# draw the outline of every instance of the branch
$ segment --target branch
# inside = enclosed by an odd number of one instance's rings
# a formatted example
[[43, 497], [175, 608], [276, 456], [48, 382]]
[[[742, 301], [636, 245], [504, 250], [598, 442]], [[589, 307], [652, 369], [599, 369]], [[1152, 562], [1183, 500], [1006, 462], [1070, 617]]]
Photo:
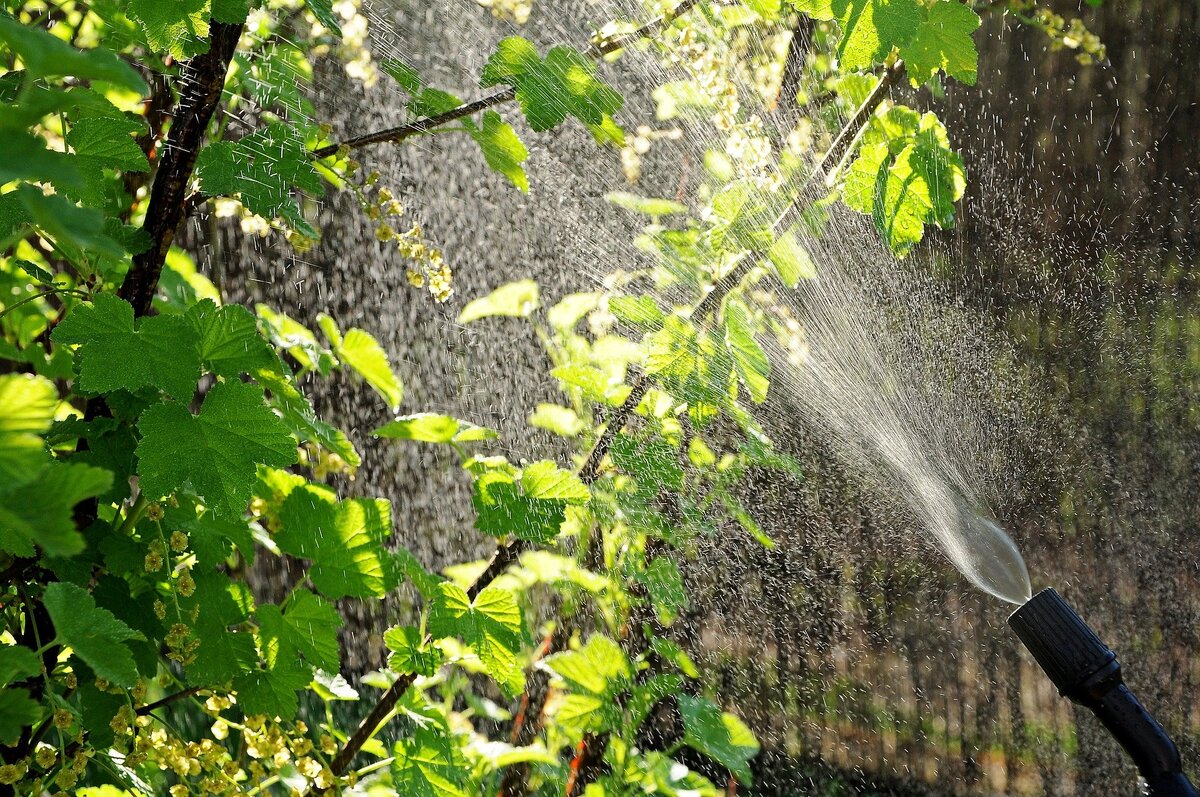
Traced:
[[189, 60], [180, 77], [181, 97], [176, 108], [159, 170], [155, 178], [143, 228], [152, 240], [149, 249], [133, 257], [133, 264], [118, 294], [131, 303], [137, 316], [144, 316], [149, 312], [166, 257], [185, 212], [186, 193], [208, 123], [220, 101], [229, 64], [240, 38], [243, 26], [214, 21], [210, 23], [208, 51]]
[[334, 775], [339, 776], [344, 774], [355, 756], [372, 736], [392, 711], [400, 698], [417, 677], [414, 673], [401, 676], [385, 691], [371, 711], [362, 721], [330, 764], [330, 768]]
[[352, 138], [340, 143], [331, 144], [318, 148], [310, 153], [312, 158], [319, 159], [335, 154], [343, 146], [353, 149], [377, 143], [392, 142], [400, 142], [412, 136], [423, 133], [447, 123], [468, 116], [491, 107], [511, 101], [515, 98], [516, 90], [512, 87], [462, 105], [441, 114], [423, 118], [407, 124]]
[[683, 0], [671, 10], [654, 19], [632, 32], [625, 34], [592, 42], [587, 52], [592, 58], [598, 58], [617, 51], [639, 40], [650, 37], [667, 28], [677, 19], [688, 12], [697, 4], [698, 0]]
[[[511, 87], [502, 91], [459, 106], [444, 113], [420, 119], [410, 123], [366, 134], [323, 146], [309, 153], [313, 159], [319, 159], [335, 154], [343, 146], [355, 149], [372, 144], [390, 142], [398, 143], [412, 136], [427, 132], [444, 124], [515, 99], [516, 89]], [[637, 40], [649, 37], [662, 30], [696, 6], [699, 0], [682, 0], [672, 10], [649, 22], [631, 33], [589, 45], [587, 52], [594, 59], [620, 49]]]
[[206, 687], [190, 687], [181, 691], [166, 696], [159, 700], [141, 707], [135, 710], [135, 714], [139, 716], [144, 716], [159, 708], [163, 707], [196, 694], [204, 690]]

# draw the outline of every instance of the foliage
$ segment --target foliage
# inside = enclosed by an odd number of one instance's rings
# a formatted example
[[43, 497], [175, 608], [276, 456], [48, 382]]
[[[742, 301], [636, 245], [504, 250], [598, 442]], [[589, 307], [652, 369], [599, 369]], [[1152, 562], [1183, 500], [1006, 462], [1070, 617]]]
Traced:
[[[563, 438], [558, 458], [512, 463], [494, 430], [437, 412], [408, 412], [374, 430], [382, 445], [438, 446], [458, 461], [473, 498], [474, 528], [498, 542], [496, 558], [431, 573], [395, 540], [396, 520], [386, 499], [340, 493], [363, 460], [350, 436], [317, 416], [305, 386], [338, 373], [364, 381], [393, 415], [404, 405], [403, 383], [373, 333], [319, 315], [313, 328], [272, 308], [229, 305], [158, 221], [209, 209], [233, 212], [245, 234], [279, 234], [301, 251], [320, 235], [309, 207], [327, 188], [352, 190], [380, 241], [392, 243], [409, 265], [409, 280], [445, 302], [453, 293], [449, 265], [418, 224], [396, 230], [407, 209], [314, 121], [305, 88], [315, 58], [330, 51], [362, 82], [379, 79], [356, 3], [229, 0], [30, 3], [0, 13], [0, 128], [7, 142], [0, 154], [0, 361], [0, 783], [30, 794], [88, 786], [94, 794], [307, 793], [358, 786], [374, 794], [462, 795], [488, 793], [717, 794], [710, 776], [750, 783], [757, 741], [735, 714], [722, 709], [672, 629], [690, 603], [682, 561], [703, 537], [735, 528], [771, 546], [736, 489], [751, 469], [776, 469], [800, 478], [795, 462], [773, 450], [750, 411], [771, 391], [770, 334], [788, 352], [798, 344], [798, 325], [774, 296], [815, 272], [802, 240], [820, 224], [790, 217], [794, 190], [847, 115], [902, 58], [915, 86], [976, 79], [975, 6], [944, 0], [760, 0], [667, 19], [651, 46], [684, 77], [656, 90], [661, 122], [702, 126], [701, 136], [718, 141], [696, 195], [671, 200], [615, 191], [609, 201], [650, 221], [638, 241], [650, 264], [547, 306], [535, 281], [520, 279], [464, 304], [459, 322], [531, 333], [543, 343], [560, 401], [530, 407], [529, 424]], [[636, 177], [640, 154], [671, 130], [625, 132], [614, 119], [624, 103], [590, 56], [564, 43], [541, 54], [527, 39], [501, 40], [479, 78], [497, 93], [470, 107], [395, 60], [378, 64], [402, 89], [413, 121], [398, 139], [435, 132], [466, 133], [487, 165], [525, 192], [528, 151], [513, 123], [540, 134], [576, 119]], [[848, 167], [835, 174], [834, 194], [873, 220], [893, 252], [907, 253], [929, 226], [948, 227], [964, 188], [964, 166], [937, 117], [886, 101], [868, 109]], [[758, 118], [779, 98], [781, 62], [769, 59], [766, 82], [743, 79], [755, 58], [743, 29], [785, 38], [800, 13], [819, 20], [818, 36], [803, 65], [829, 92], [808, 114], [809, 140], [777, 151]], [[345, 668], [338, 635], [347, 602], [377, 602], [400, 591], [411, 599], [411, 615], [380, 635], [389, 668], [366, 675]], [[278, 604], [254, 597], [249, 568], [261, 557], [287, 557], [296, 581]], [[1102, 58], [1099, 43], [1021, 0], [1008, 0], [1011, 10], [1061, 44]], [[222, 105], [196, 142], [195, 162], [162, 154], [192, 119], [205, 117]], [[224, 74], [207, 95], [188, 82], [215, 63]], [[677, 760], [685, 745], [709, 761], [703, 775]], [[150, 313], [127, 294], [141, 280], [154, 289]], [[547, 680], [543, 710], [512, 712]], [[485, 4], [522, 22], [527, 2]], [[361, 703], [361, 731], [332, 702]], [[597, 32], [603, 43], [636, 29], [624, 22]], [[663, 744], [647, 744], [674, 717], [677, 733]], [[512, 98], [522, 111], [510, 122], [495, 107]], [[552, 619], [531, 610], [550, 603], [562, 608]], [[232, 55], [217, 44], [241, 36]]]

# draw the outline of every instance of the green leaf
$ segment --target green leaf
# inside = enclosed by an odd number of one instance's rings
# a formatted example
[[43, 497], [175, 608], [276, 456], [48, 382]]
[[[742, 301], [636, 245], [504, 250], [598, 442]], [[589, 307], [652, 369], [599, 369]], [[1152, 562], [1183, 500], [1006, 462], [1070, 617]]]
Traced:
[[0, 40], [19, 56], [29, 78], [74, 77], [85, 80], [98, 80], [111, 82], [143, 96], [148, 93], [148, 87], [135, 70], [109, 50], [102, 47], [79, 50], [43, 30], [33, 26], [26, 26], [6, 14], [0, 14]]
[[684, 213], [688, 211], [687, 205], [668, 199], [644, 197], [627, 192], [617, 191], [605, 194], [605, 200], [629, 211], [653, 217], [657, 217]]
[[181, 400], [189, 400], [195, 392], [200, 372], [198, 336], [190, 324], [179, 316], [162, 315], [143, 318], [135, 322], [133, 309], [130, 304], [112, 294], [102, 293], [95, 296], [93, 302], [76, 305], [55, 328], [51, 337], [56, 344], [79, 344], [76, 356], [78, 389], [91, 393], [107, 393], [122, 389], [135, 392], [145, 387], [158, 388]]
[[749, 762], [759, 752], [759, 744], [750, 730], [738, 717], [726, 712], [705, 698], [682, 694], [677, 697], [685, 728], [684, 742], [695, 749], [726, 767], [745, 785], [751, 785], [752, 777]]
[[302, 216], [291, 191], [299, 189], [315, 196], [323, 195], [323, 183], [308, 155], [306, 136], [301, 130], [281, 122], [273, 123], [235, 142], [220, 141], [205, 146], [197, 158], [196, 169], [201, 191], [208, 196], [236, 196], [249, 211], [269, 219], [281, 218], [300, 231], [315, 238], [316, 232]]
[[685, 585], [677, 564], [669, 557], [661, 556], [651, 561], [641, 579], [646, 586], [652, 605], [664, 623], [669, 624], [677, 618], [681, 610], [687, 608], [689, 602]]
[[641, 442], [634, 438], [623, 434], [618, 434], [610, 447], [610, 455], [614, 463], [620, 471], [632, 477], [648, 491], [656, 492], [660, 487], [678, 491], [683, 489], [684, 474], [677, 449], [669, 443], [660, 439], [652, 439]]
[[334, 0], [305, 0], [305, 5], [312, 14], [326, 28], [333, 32], [338, 38], [342, 38], [342, 32], [337, 18], [333, 12], [332, 4]]
[[210, 299], [204, 299], [188, 310], [186, 316], [196, 333], [200, 360], [207, 370], [220, 376], [232, 379], [244, 374], [254, 374], [261, 369], [275, 369], [280, 367], [278, 357], [258, 331], [256, 319], [247, 309], [238, 305], [218, 305]]
[[442, 654], [437, 648], [426, 645], [424, 636], [418, 628], [411, 626], [396, 626], [385, 632], [384, 643], [391, 652], [387, 665], [394, 671], [400, 674], [414, 674], [428, 677], [434, 675], [442, 662]]
[[246, 593], [246, 585], [230, 579], [228, 575], [213, 569], [194, 568], [193, 573], [197, 586], [195, 593], [189, 598], [180, 599], [183, 612], [197, 612], [197, 619], [193, 626], [192, 641], [200, 643], [195, 651], [196, 659], [186, 667], [187, 680], [193, 685], [206, 687], [227, 682], [236, 677], [254, 669], [257, 659], [253, 637], [243, 629], [250, 616], [252, 601]]
[[41, 705], [30, 698], [27, 689], [0, 689], [0, 744], [14, 747], [20, 738], [24, 729], [32, 726], [41, 721], [44, 711]]
[[391, 533], [390, 504], [382, 499], [363, 499], [333, 500], [327, 492], [309, 484], [293, 490], [285, 500], [279, 514], [281, 527], [274, 540], [285, 553], [311, 560], [308, 575], [314, 586], [327, 597], [382, 598], [393, 584], [395, 578], [389, 571], [384, 541]]
[[216, 515], [234, 518], [244, 512], [252, 493], [257, 464], [285, 467], [296, 462], [296, 444], [286, 427], [264, 402], [262, 388], [238, 382], [223, 382], [214, 386], [206, 395], [198, 415], [193, 416], [181, 405], [167, 402], [154, 405], [144, 412], [138, 424], [142, 437], [137, 449], [142, 492], [155, 498], [172, 494], [190, 485]]
[[594, 292], [580, 292], [566, 295], [547, 312], [547, 319], [553, 328], [559, 330], [572, 332], [581, 319], [602, 304], [602, 294]]
[[618, 93], [595, 77], [594, 64], [570, 47], [560, 46], [552, 48], [543, 60], [529, 41], [515, 36], [502, 40], [485, 67], [481, 77], [481, 87], [488, 87], [503, 83], [516, 88], [516, 97], [532, 129], [540, 133], [559, 125], [570, 115], [586, 125], [603, 125], [608, 118], [622, 107], [622, 98]]
[[393, 412], [399, 407], [403, 397], [403, 388], [399, 379], [392, 369], [387, 354], [373, 336], [361, 329], [351, 328], [335, 347], [335, 352], [342, 362], [361, 376], [386, 401]]
[[25, 374], [0, 375], [0, 494], [30, 482], [50, 460], [42, 437], [50, 427], [60, 400], [53, 383], [44, 378]]
[[453, 740], [449, 738], [449, 729], [444, 722], [421, 717], [414, 720], [415, 728], [411, 734], [397, 741], [393, 749], [392, 772], [393, 786], [397, 793], [410, 797], [467, 797], [461, 783], [466, 769], [461, 753]]
[[21, 679], [38, 675], [42, 672], [42, 661], [35, 651], [22, 646], [5, 644], [0, 646], [0, 686], [6, 686]]
[[522, 623], [520, 609], [512, 593], [495, 587], [488, 587], [481, 591], [472, 602], [463, 589], [449, 582], [441, 582], [431, 602], [428, 626], [431, 634], [434, 638], [457, 637], [472, 649], [488, 673], [510, 697], [522, 693], [525, 680], [517, 655], [521, 647]]
[[513, 537], [541, 544], [548, 543], [558, 536], [565, 518], [567, 501], [560, 499], [540, 499], [519, 493], [516, 484], [510, 481], [492, 481], [482, 478], [476, 481], [472, 501], [477, 514], [475, 525], [477, 529], [497, 538]]
[[769, 385], [770, 365], [766, 355], [755, 338], [750, 322], [748, 309], [739, 301], [731, 300], [726, 303], [724, 318], [725, 324], [725, 344], [733, 359], [734, 366], [740, 379], [755, 403], [762, 403], [766, 398]]
[[609, 301], [609, 309], [621, 321], [632, 325], [652, 329], [660, 329], [665, 322], [666, 317], [652, 296], [641, 296], [622, 296], [612, 297]]
[[535, 499], [548, 500], [560, 499], [568, 503], [579, 504], [589, 502], [591, 495], [587, 487], [575, 473], [559, 468], [553, 461], [543, 460], [526, 466], [522, 471], [521, 484], [525, 495]]
[[301, 657], [312, 667], [336, 672], [340, 665], [337, 631], [342, 624], [341, 617], [333, 605], [305, 589], [298, 589], [290, 595], [282, 609], [274, 605], [260, 605], [256, 611], [262, 648], [269, 652], [268, 662], [272, 667], [278, 662], [294, 662]]
[[352, 687], [341, 674], [330, 674], [318, 669], [314, 673], [313, 680], [309, 687], [313, 691], [326, 702], [339, 701], [357, 701], [360, 697], [359, 692]]
[[278, 717], [285, 721], [293, 719], [296, 715], [299, 707], [298, 692], [306, 689], [312, 679], [312, 670], [293, 662], [289, 663], [281, 662], [275, 668], [257, 669], [234, 678], [233, 686], [238, 696], [239, 708], [247, 715], [263, 715], [267, 717]]
[[209, 0], [128, 0], [123, 9], [127, 16], [138, 23], [149, 46], [155, 52], [168, 53], [181, 60], [207, 50], [208, 16]]
[[261, 370], [255, 374], [255, 380], [271, 394], [268, 403], [278, 411], [285, 426], [302, 441], [315, 444], [339, 456], [353, 469], [361, 466], [361, 458], [353, 444], [342, 431], [317, 417], [310, 401], [292, 383], [289, 379], [273, 370]]
[[602, 697], [612, 697], [621, 691], [634, 676], [633, 667], [620, 645], [607, 636], [594, 633], [580, 649], [567, 651], [546, 657], [545, 664], [568, 684], [572, 690]]
[[801, 279], [810, 279], [816, 276], [816, 269], [807, 250], [801, 243], [793, 230], [788, 230], [779, 236], [768, 252], [768, 256], [782, 281], [790, 288], [795, 288]]
[[977, 77], [978, 55], [972, 36], [981, 23], [979, 15], [967, 5], [943, 0], [930, 6], [926, 20], [921, 24], [912, 40], [899, 50], [914, 84], [923, 84], [933, 78], [939, 70], [969, 85], [974, 85]]
[[433, 443], [469, 442], [494, 439], [498, 436], [494, 431], [450, 416], [430, 413], [419, 413], [400, 417], [373, 431], [374, 436], [396, 439], [403, 439]]
[[119, 620], [106, 609], [97, 607], [92, 596], [87, 590], [70, 583], [58, 582], [46, 586], [43, 603], [53, 622], [58, 641], [67, 646], [99, 676], [119, 686], [133, 687], [138, 679], [138, 673], [132, 653], [125, 641], [145, 638]]
[[52, 462], [39, 471], [33, 480], [17, 488], [0, 494], [0, 549], [19, 556], [34, 556], [34, 544], [49, 556], [67, 557], [80, 553], [84, 548], [84, 540], [74, 522], [73, 507], [82, 500], [103, 494], [112, 487], [113, 476], [110, 471], [77, 463]]
[[925, 18], [924, 7], [916, 0], [793, 0], [793, 5], [799, 10], [819, 19], [833, 19], [838, 21], [841, 33], [837, 48], [841, 70], [865, 70], [883, 62], [895, 47], [904, 45], [910, 41]]
[[503, 175], [521, 191], [528, 192], [529, 186], [527, 174], [521, 164], [527, 160], [529, 152], [510, 124], [506, 123], [497, 112], [489, 110], [482, 115], [482, 128], [467, 122], [467, 130], [479, 147], [489, 168]]
[[527, 279], [508, 283], [496, 289], [486, 296], [469, 302], [460, 313], [458, 321], [463, 324], [469, 323], [482, 318], [494, 316], [527, 317], [539, 307], [539, 290], [536, 281]]
[[290, 354], [302, 368], [313, 370], [323, 376], [328, 376], [337, 362], [331, 350], [320, 345], [312, 331], [285, 314], [275, 311], [263, 304], [256, 304], [255, 309], [274, 345]]
[[144, 130], [144, 122], [126, 117], [89, 117], [75, 120], [66, 136], [66, 143], [79, 155], [97, 159], [110, 168], [134, 172], [149, 171], [149, 163], [146, 156], [131, 135]]
[[564, 437], [576, 437], [587, 427], [573, 410], [556, 404], [540, 403], [528, 419], [529, 425], [547, 430]]

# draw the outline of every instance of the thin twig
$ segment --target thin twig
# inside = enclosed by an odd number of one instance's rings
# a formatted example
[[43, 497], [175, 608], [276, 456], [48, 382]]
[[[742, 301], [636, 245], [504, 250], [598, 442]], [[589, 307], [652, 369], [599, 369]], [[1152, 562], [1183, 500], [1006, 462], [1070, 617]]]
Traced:
[[410, 137], [497, 105], [514, 100], [517, 91], [512, 87], [462, 105], [438, 115], [427, 117], [402, 125], [355, 137], [339, 143], [329, 144], [310, 152], [311, 158], [318, 159], [336, 154], [343, 146], [353, 149], [377, 143], [400, 142]]
[[592, 42], [588, 49], [587, 53], [595, 59], [617, 51], [637, 41], [650, 37], [667, 28], [676, 20], [697, 5], [698, 0], [684, 0], [672, 9], [631, 32], [624, 34]]
[[357, 728], [334, 758], [330, 765], [330, 769], [337, 777], [344, 774], [355, 756], [372, 736], [393, 710], [400, 698], [415, 680], [416, 674], [406, 674], [399, 677], [383, 694], [367, 716], [362, 720]]
[[154, 702], [141, 707], [135, 710], [135, 714], [139, 716], [144, 716], [149, 714], [155, 710], [204, 691], [206, 687], [194, 686], [166, 696]]

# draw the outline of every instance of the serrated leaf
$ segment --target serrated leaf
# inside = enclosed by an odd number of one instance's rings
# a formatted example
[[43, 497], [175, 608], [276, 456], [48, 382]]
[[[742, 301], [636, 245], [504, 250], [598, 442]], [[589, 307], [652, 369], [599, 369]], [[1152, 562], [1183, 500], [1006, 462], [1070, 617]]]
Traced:
[[575, 473], [558, 467], [553, 461], [543, 460], [531, 464], [522, 469], [521, 484], [525, 495], [535, 499], [548, 500], [558, 499], [574, 504], [580, 504], [588, 502], [591, 496], [587, 487]]
[[895, 47], [904, 45], [910, 41], [925, 18], [924, 9], [917, 0], [792, 0], [797, 9], [819, 19], [836, 19], [841, 32], [837, 48], [842, 71], [865, 70], [884, 61]]
[[609, 448], [614, 465], [624, 473], [633, 477], [640, 484], [645, 483], [645, 490], [652, 491], [665, 488], [677, 491], [683, 489], [684, 473], [679, 460], [679, 453], [670, 443], [660, 439], [641, 441], [623, 434], [618, 434]]
[[323, 26], [333, 32], [337, 37], [341, 38], [342, 32], [337, 19], [333, 12], [333, 0], [305, 0], [305, 5]]
[[200, 360], [209, 372], [231, 379], [244, 374], [254, 374], [261, 369], [279, 368], [279, 359], [265, 339], [259, 334], [255, 317], [245, 308], [238, 305], [218, 305], [210, 299], [204, 299], [189, 309], [185, 315], [196, 333]]
[[266, 669], [257, 669], [234, 678], [233, 687], [237, 694], [240, 709], [247, 715], [262, 715], [269, 718], [278, 717], [285, 721], [294, 719], [299, 707], [298, 692], [307, 688], [312, 678], [311, 670], [296, 663], [281, 663], [277, 667]]
[[42, 672], [42, 663], [40, 658], [34, 650], [17, 645], [0, 644], [0, 686], [5, 686], [22, 679], [38, 675]]
[[621, 321], [632, 325], [652, 329], [660, 329], [667, 318], [651, 296], [641, 296], [622, 296], [612, 297], [609, 301], [609, 309]]
[[539, 133], [561, 124], [569, 114], [586, 125], [601, 125], [622, 106], [622, 98], [617, 92], [596, 78], [594, 65], [573, 48], [563, 46], [553, 47], [542, 60], [531, 43], [519, 37], [509, 37], [501, 42], [483, 70], [480, 86], [488, 87], [503, 83], [515, 87], [517, 99], [531, 128]]
[[450, 416], [431, 413], [417, 413], [398, 418], [373, 431], [374, 436], [396, 439], [403, 439], [433, 443], [470, 442], [497, 438], [495, 431]]
[[392, 772], [393, 786], [398, 794], [414, 797], [466, 797], [467, 792], [462, 789], [466, 767], [456, 743], [449, 737], [450, 730], [444, 721], [424, 721], [415, 723], [416, 727], [412, 734], [397, 741], [393, 749]]
[[539, 290], [536, 281], [527, 279], [509, 283], [499, 287], [486, 296], [469, 302], [462, 310], [458, 319], [459, 323], [466, 324], [482, 318], [494, 316], [527, 317], [539, 307]]
[[153, 51], [169, 53], [179, 60], [207, 50], [208, 14], [209, 0], [128, 0], [123, 9], [128, 17], [139, 24], [147, 43]]
[[95, 158], [111, 168], [134, 172], [148, 171], [149, 163], [145, 154], [131, 136], [145, 127], [143, 122], [125, 117], [87, 117], [74, 121], [65, 139], [77, 155]]
[[0, 689], [0, 744], [14, 747], [20, 738], [24, 729], [33, 726], [41, 720], [44, 714], [41, 704], [31, 699], [27, 689]]
[[274, 540], [285, 553], [311, 560], [308, 575], [314, 586], [329, 598], [353, 597], [364, 598], [382, 598], [395, 580], [387, 564], [388, 555], [383, 546], [385, 538], [391, 534], [390, 504], [382, 499], [351, 499], [336, 501], [325, 491], [307, 485], [291, 490], [279, 512], [281, 527]]
[[666, 624], [672, 623], [678, 616], [681, 610], [687, 608], [689, 603], [686, 588], [677, 564], [668, 557], [660, 556], [651, 561], [641, 578], [647, 589], [653, 606], [662, 621]]
[[108, 81], [144, 96], [148, 91], [147, 85], [132, 67], [118, 58], [116, 54], [101, 46], [80, 51], [60, 39], [34, 26], [26, 26], [6, 14], [0, 14], [0, 39], [21, 59], [28, 77], [68, 77]]
[[482, 479], [476, 481], [472, 500], [477, 515], [475, 525], [477, 529], [497, 538], [513, 537], [541, 544], [548, 543], [558, 536], [565, 518], [567, 501], [559, 499], [539, 499], [520, 493], [514, 483], [507, 481], [488, 483]]
[[979, 15], [968, 6], [957, 2], [936, 2], [928, 8], [927, 16], [912, 39], [899, 50], [906, 68], [915, 85], [926, 83], [939, 71], [973, 86], [977, 78], [978, 56], [972, 33], [982, 24]]
[[53, 383], [44, 378], [25, 374], [0, 375], [0, 494], [30, 482], [50, 460], [42, 437], [50, 427], [60, 399]]
[[387, 665], [394, 671], [401, 674], [414, 674], [428, 677], [434, 675], [442, 662], [442, 654], [437, 648], [426, 645], [424, 637], [420, 629], [410, 626], [396, 626], [385, 632], [384, 643], [391, 652]]
[[133, 687], [138, 679], [138, 673], [131, 650], [123, 643], [130, 640], [143, 639], [142, 635], [127, 626], [106, 609], [97, 607], [91, 594], [86, 590], [71, 583], [56, 582], [46, 586], [43, 603], [53, 623], [58, 641], [67, 646], [99, 676], [119, 686]]
[[309, 399], [296, 388], [288, 378], [273, 370], [261, 370], [255, 374], [255, 380], [271, 394], [267, 402], [278, 411], [285, 426], [302, 441], [313, 443], [341, 457], [352, 470], [361, 466], [361, 458], [355, 447], [344, 432], [317, 417]]
[[262, 388], [238, 382], [223, 382], [214, 386], [206, 395], [198, 415], [194, 416], [182, 405], [167, 402], [153, 405], [143, 413], [138, 425], [142, 438], [137, 449], [142, 492], [155, 498], [172, 494], [190, 485], [216, 515], [235, 518], [244, 511], [251, 497], [257, 464], [283, 468], [296, 462], [295, 442], [287, 428], [264, 402]]
[[540, 403], [528, 419], [529, 425], [547, 430], [564, 437], [576, 437], [586, 428], [584, 423], [572, 409], [554, 404]]
[[800, 242], [794, 230], [788, 230], [779, 236], [768, 252], [768, 257], [784, 284], [791, 288], [795, 288], [801, 279], [810, 279], [816, 276], [816, 269], [807, 250]]
[[314, 238], [317, 233], [302, 216], [291, 191], [299, 189], [315, 196], [323, 195], [323, 183], [308, 155], [307, 142], [303, 131], [282, 122], [273, 123], [235, 142], [221, 141], [212, 143], [201, 150], [196, 163], [196, 172], [204, 195], [237, 197], [248, 210], [269, 219], [282, 218], [295, 228]]
[[303, 588], [294, 591], [282, 607], [268, 604], [258, 606], [256, 613], [259, 626], [260, 642], [269, 666], [273, 667], [280, 663], [293, 663], [302, 658], [310, 667], [337, 672], [340, 664], [337, 630], [342, 624], [341, 617], [334, 606]]
[[132, 305], [113, 295], [101, 292], [92, 302], [76, 305], [55, 328], [51, 336], [54, 343], [79, 345], [76, 355], [79, 390], [92, 393], [107, 393], [122, 389], [135, 392], [145, 387], [158, 388], [181, 400], [189, 400], [195, 391], [200, 372], [198, 337], [192, 326], [183, 318], [168, 315], [152, 316], [135, 321]]
[[113, 479], [111, 471], [76, 463], [52, 462], [38, 471], [34, 479], [15, 489], [0, 494], [0, 549], [19, 556], [34, 556], [34, 544], [48, 555], [62, 557], [75, 555], [84, 549], [84, 540], [74, 522], [73, 509], [82, 500], [103, 494], [111, 487]]
[[519, 606], [511, 593], [503, 589], [488, 587], [481, 591], [472, 602], [462, 588], [449, 582], [441, 582], [431, 604], [428, 625], [431, 635], [436, 638], [457, 637], [472, 649], [489, 674], [510, 697], [523, 691], [525, 679], [517, 655], [521, 648], [521, 636], [523, 628]]
[[197, 586], [192, 597], [180, 599], [183, 612], [197, 612], [197, 619], [193, 626], [192, 640], [199, 643], [195, 653], [196, 659], [186, 667], [188, 682], [199, 687], [224, 683], [255, 668], [257, 659], [253, 637], [242, 628], [251, 615], [252, 601], [243, 591], [247, 589], [244, 583], [231, 580], [227, 574], [210, 568], [194, 568], [193, 573]]
[[356, 701], [360, 698], [359, 694], [342, 675], [337, 673], [331, 674], [318, 669], [314, 673], [310, 689], [327, 702], [334, 701]]
[[387, 354], [373, 336], [361, 329], [353, 328], [347, 331], [335, 348], [335, 352], [344, 365], [349, 367], [363, 378], [386, 401], [393, 412], [399, 407], [403, 397], [403, 388], [401, 382], [392, 369]]
[[604, 698], [610, 698], [623, 689], [634, 673], [632, 665], [620, 645], [607, 636], [594, 633], [580, 649], [567, 651], [546, 657], [545, 665], [565, 681], [572, 690]]
[[529, 186], [527, 174], [521, 164], [528, 158], [528, 151], [511, 125], [504, 121], [497, 112], [488, 110], [483, 114], [481, 128], [471, 124], [467, 126], [468, 132], [479, 147], [489, 168], [503, 175], [521, 191], [528, 192]]
[[729, 769], [743, 784], [751, 785], [752, 778], [749, 762], [759, 752], [759, 744], [750, 730], [739, 718], [727, 712], [722, 712], [720, 708], [707, 699], [684, 694], [677, 697], [685, 728], [684, 742]]
[[766, 398], [769, 385], [770, 364], [765, 353], [755, 338], [750, 322], [748, 309], [740, 301], [732, 300], [726, 303], [724, 318], [725, 324], [725, 341], [726, 347], [733, 359], [734, 367], [741, 381], [755, 403], [762, 403]]

